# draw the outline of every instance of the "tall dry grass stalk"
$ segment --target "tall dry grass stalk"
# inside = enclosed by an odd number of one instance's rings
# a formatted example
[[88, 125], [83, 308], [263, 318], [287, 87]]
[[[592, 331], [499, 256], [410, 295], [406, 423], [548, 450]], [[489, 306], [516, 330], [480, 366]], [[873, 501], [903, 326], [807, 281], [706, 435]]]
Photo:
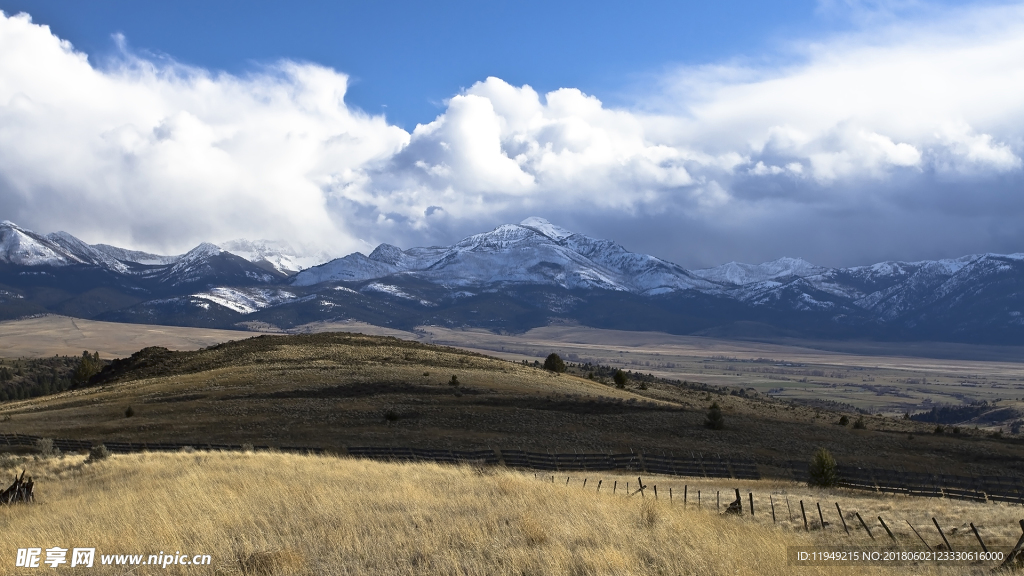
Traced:
[[[416, 464], [390, 464], [362, 460], [269, 453], [193, 453], [121, 455], [85, 465], [82, 457], [6, 460], [7, 472], [24, 465], [37, 478], [37, 505], [0, 507], [0, 574], [35, 573], [13, 565], [17, 547], [97, 547], [97, 554], [177, 552], [211, 554], [212, 566], [167, 568], [176, 574], [479, 574], [483, 575], [598, 574], [633, 575], [662, 574], [722, 575], [966, 573], [963, 567], [943, 572], [928, 568], [795, 568], [786, 566], [786, 546], [851, 542], [835, 530], [806, 533], [792, 525], [773, 526], [765, 508], [755, 519], [719, 516], [705, 498], [702, 509], [666, 500], [664, 487], [658, 500], [610, 494], [611, 480], [598, 493], [594, 481], [584, 490], [578, 478], [567, 485], [536, 480], [533, 474], [497, 469]], [[149, 574], [159, 569], [109, 568], [93, 568], [98, 573]], [[779, 485], [749, 483], [766, 493], [780, 490]], [[64, 567], [56, 572], [90, 573], [86, 570]]]

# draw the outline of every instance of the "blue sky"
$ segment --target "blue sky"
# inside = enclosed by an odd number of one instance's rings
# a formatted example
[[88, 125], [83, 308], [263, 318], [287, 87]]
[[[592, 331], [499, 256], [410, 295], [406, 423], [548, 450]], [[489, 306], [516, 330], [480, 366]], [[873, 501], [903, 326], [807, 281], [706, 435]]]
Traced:
[[27, 12], [99, 63], [118, 53], [113, 34], [123, 34], [133, 50], [156, 56], [164, 55], [183, 63], [238, 74], [283, 58], [319, 63], [350, 75], [353, 80], [347, 101], [371, 113], [385, 112], [390, 120], [409, 130], [443, 112], [445, 99], [491, 75], [515, 85], [528, 84], [542, 92], [573, 86], [610, 104], [630, 105], [632, 93], [669, 68], [739, 58], [784, 57], [785, 43], [794, 36], [813, 37], [853, 27], [861, 10], [823, 6], [813, 0], [690, 2], [510, 2], [358, 2], [178, 1], [174, 2], [5, 0], [0, 5], [6, 13]]
[[471, 3], [93, 2], [0, 0], [0, 216], [42, 232], [64, 229], [87, 240], [165, 252], [238, 237], [284, 239], [303, 249], [341, 255], [387, 242], [404, 247], [449, 242], [530, 215], [693, 267], [798, 256], [829, 266], [1024, 250], [1024, 4], [904, 0], [680, 3]]

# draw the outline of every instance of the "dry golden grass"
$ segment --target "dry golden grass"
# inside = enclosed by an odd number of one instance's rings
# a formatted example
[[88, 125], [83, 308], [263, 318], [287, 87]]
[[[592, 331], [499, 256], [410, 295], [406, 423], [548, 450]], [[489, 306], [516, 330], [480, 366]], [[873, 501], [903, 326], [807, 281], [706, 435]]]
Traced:
[[[79, 458], [5, 460], [5, 469], [25, 465], [37, 479], [37, 505], [0, 508], [1, 574], [24, 573], [12, 565], [18, 547], [96, 546], [97, 554], [179, 552], [211, 554], [212, 566], [172, 568], [179, 574], [695, 574], [844, 574], [967, 573], [963, 566], [943, 573], [932, 568], [794, 568], [786, 566], [786, 545], [866, 543], [866, 536], [841, 537], [838, 530], [805, 533], [790, 526], [774, 526], [763, 512], [756, 519], [720, 516], [708, 508], [683, 507], [677, 502], [609, 494], [609, 475], [600, 494], [574, 477], [567, 486], [535, 479], [533, 473], [427, 464], [391, 464], [360, 460], [267, 453], [193, 453], [123, 455], [87, 465]], [[1018, 512], [1007, 506], [955, 505], [948, 513], [969, 513], [977, 524]], [[780, 484], [748, 483], [745, 487], [762, 492], [785, 489]], [[951, 505], [941, 501], [915, 500], [932, 510]], [[99, 573], [151, 573], [106, 567]], [[869, 505], [850, 498], [850, 508]]]

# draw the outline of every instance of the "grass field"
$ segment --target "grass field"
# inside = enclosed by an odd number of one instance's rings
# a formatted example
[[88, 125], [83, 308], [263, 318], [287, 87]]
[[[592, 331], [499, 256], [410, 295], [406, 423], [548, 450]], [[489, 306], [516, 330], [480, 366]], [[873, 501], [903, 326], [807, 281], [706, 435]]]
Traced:
[[548, 326], [517, 335], [497, 334], [482, 330], [458, 330], [422, 326], [418, 331], [421, 341], [476, 349], [510, 359], [537, 358], [554, 351], [570, 361], [608, 365], [674, 379], [704, 382], [710, 384], [753, 389], [780, 399], [841, 402], [852, 407], [892, 415], [925, 410], [934, 405], [1000, 400], [1018, 410], [1024, 409], [1024, 348], [934, 343], [877, 343], [789, 341], [785, 344], [727, 340], [649, 332], [626, 332], [574, 326]]
[[175, 350], [191, 350], [229, 341], [253, 337], [253, 332], [136, 324], [126, 324], [86, 320], [61, 316], [50, 315], [22, 320], [0, 322], [0, 357], [8, 358], [29, 357], [46, 357], [56, 355], [78, 357], [84, 351], [98, 351], [103, 358], [125, 357], [142, 348], [149, 346], [160, 346]]
[[[1000, 402], [1005, 406], [1024, 413], [1024, 347], [928, 343], [814, 342], [786, 340], [781, 343], [750, 342], [649, 332], [631, 332], [554, 325], [519, 334], [498, 334], [482, 330], [458, 330], [425, 326], [411, 332], [343, 321], [315, 323], [298, 327], [289, 333], [346, 332], [395, 337], [473, 350], [512, 360], [538, 360], [555, 351], [571, 362], [590, 362], [676, 379], [755, 390], [778, 399], [843, 403], [854, 409], [897, 415], [945, 404], [959, 405], [977, 401]], [[146, 346], [161, 346], [176, 350], [188, 350], [253, 336], [253, 332], [98, 322], [57, 316], [0, 322], [0, 357], [42, 357], [56, 354], [78, 356], [84, 350], [99, 351], [103, 358], [124, 357]], [[256, 332], [283, 333], [271, 325], [252, 325]], [[1002, 422], [981, 422], [981, 427], [995, 429], [1006, 424]]]
[[[347, 446], [389, 446], [458, 449], [494, 448], [592, 452], [698, 453], [755, 459], [765, 475], [786, 474], [789, 460], [806, 461], [820, 445], [829, 448], [842, 464], [889, 468], [895, 463], [907, 470], [963, 475], [1012, 475], [1022, 473], [1021, 444], [1018, 434], [996, 439], [979, 430], [966, 429], [957, 434], [933, 434], [934, 425], [880, 416], [865, 416], [866, 429], [840, 425], [838, 411], [794, 405], [757, 395], [743, 396], [655, 381], [646, 390], [632, 384], [623, 389], [567, 374], [556, 375], [538, 368], [469, 352], [385, 337], [326, 333], [283, 336], [263, 336], [191, 352], [148, 351], [129, 362], [116, 378], [104, 384], [37, 398], [0, 404], [0, 432], [99, 441], [213, 443], [320, 447], [342, 451]], [[723, 430], [710, 430], [703, 425], [710, 403], [721, 405], [727, 423]]]
[[[6, 476], [26, 467], [36, 480], [37, 504], [0, 507], [0, 574], [28, 573], [14, 567], [15, 550], [27, 547], [95, 547], [97, 556], [112, 554], [210, 554], [209, 566], [174, 566], [168, 569], [178, 574], [478, 574], [511, 575], [534, 574], [697, 575], [954, 574], [987, 573], [992, 565], [938, 569], [929, 566], [824, 568], [786, 566], [786, 546], [891, 545], [871, 540], [856, 524], [854, 511], [871, 520], [880, 514], [897, 531], [898, 547], [919, 548], [905, 521], [909, 519], [933, 547], [942, 541], [929, 525], [932, 515], [941, 522], [955, 550], [980, 549], [966, 525], [973, 521], [990, 547], [1012, 545], [1020, 535], [1021, 507], [826, 492], [779, 482], [744, 482], [736, 487], [756, 494], [755, 518], [721, 516], [706, 497], [699, 509], [693, 501], [695, 491], [732, 490], [727, 486], [683, 479], [647, 478], [646, 497], [626, 497], [621, 486], [614, 496], [610, 489], [615, 477], [606, 474], [600, 493], [593, 475], [584, 490], [581, 476], [552, 482], [502, 468], [377, 463], [371, 461], [273, 453], [191, 453], [119, 455], [85, 464], [81, 455], [62, 458], [6, 457], [0, 463]], [[824, 531], [817, 522], [805, 533], [801, 521], [781, 520], [772, 524], [767, 495], [777, 501], [821, 502], [831, 523]], [[93, 570], [117, 574], [155, 573], [152, 566], [110, 566]], [[840, 501], [853, 533], [845, 536], [832, 503]], [[689, 482], [690, 504], [684, 508], [678, 497], [684, 482]], [[676, 495], [671, 503], [666, 496], [670, 486]], [[58, 573], [79, 573], [65, 565]], [[662, 496], [652, 498], [655, 483]]]

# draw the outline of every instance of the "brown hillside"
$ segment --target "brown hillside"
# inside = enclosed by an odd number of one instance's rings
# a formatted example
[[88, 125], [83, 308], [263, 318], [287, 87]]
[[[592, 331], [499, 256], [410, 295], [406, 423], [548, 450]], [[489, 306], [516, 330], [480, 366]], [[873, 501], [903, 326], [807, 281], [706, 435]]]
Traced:
[[[342, 451], [347, 446], [381, 445], [470, 449], [492, 447], [585, 452], [643, 450], [649, 452], [753, 457], [766, 473], [780, 472], [790, 460], [806, 461], [818, 446], [828, 447], [841, 463], [960, 474], [1020, 474], [1022, 446], [1017, 440], [990, 438], [978, 431], [936, 435], [931, 425], [880, 417], [865, 416], [867, 430], [838, 425], [839, 412], [792, 405], [754, 395], [744, 397], [658, 379], [643, 390], [631, 383], [625, 390], [567, 374], [556, 375], [536, 368], [461, 350], [384, 337], [328, 333], [288, 336], [263, 336], [184, 353], [149, 348], [111, 366], [91, 387], [37, 399], [0, 404], [0, 432], [105, 441], [220, 443], [320, 447]], [[711, 430], [702, 425], [712, 400], [723, 406], [725, 429]]]

